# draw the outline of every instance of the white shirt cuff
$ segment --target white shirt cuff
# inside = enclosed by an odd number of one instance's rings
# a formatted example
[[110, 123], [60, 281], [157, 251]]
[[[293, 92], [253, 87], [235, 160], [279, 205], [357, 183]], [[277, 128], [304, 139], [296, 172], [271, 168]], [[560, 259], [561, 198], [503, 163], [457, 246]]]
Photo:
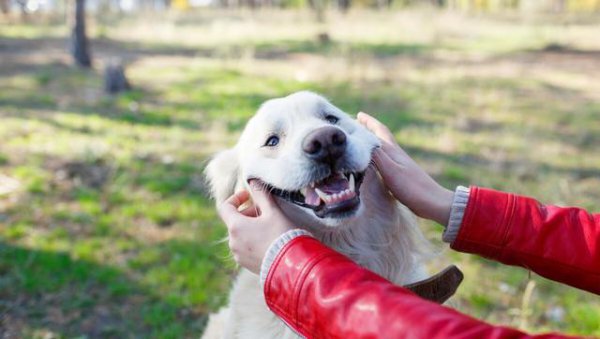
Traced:
[[261, 287], [264, 287], [264, 283], [266, 280], [268, 273], [273, 262], [283, 247], [289, 242], [295, 238], [302, 235], [313, 236], [310, 232], [302, 229], [294, 229], [286, 232], [281, 235], [271, 243], [264, 257], [261, 265], [260, 274], [260, 279]]
[[442, 236], [442, 240], [447, 243], [453, 243], [457, 237], [461, 227], [464, 215], [469, 198], [470, 191], [469, 188], [462, 186], [458, 186], [455, 191], [454, 199], [452, 204], [450, 216], [448, 224]]

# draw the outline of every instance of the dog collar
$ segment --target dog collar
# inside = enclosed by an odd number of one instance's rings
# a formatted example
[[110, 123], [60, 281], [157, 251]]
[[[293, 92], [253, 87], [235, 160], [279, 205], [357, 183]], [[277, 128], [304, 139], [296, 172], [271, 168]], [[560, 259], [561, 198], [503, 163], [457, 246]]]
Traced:
[[403, 286], [403, 287], [408, 289], [422, 298], [441, 304], [450, 298], [456, 291], [463, 280], [464, 276], [462, 272], [454, 265], [451, 265], [435, 275], [423, 280]]

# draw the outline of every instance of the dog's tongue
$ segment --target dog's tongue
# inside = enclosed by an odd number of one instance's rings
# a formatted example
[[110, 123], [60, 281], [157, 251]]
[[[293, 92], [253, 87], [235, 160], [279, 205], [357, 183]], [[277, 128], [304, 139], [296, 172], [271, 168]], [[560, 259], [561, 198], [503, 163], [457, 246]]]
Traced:
[[305, 195], [305, 203], [310, 205], [317, 206], [321, 204], [321, 199], [316, 192], [314, 188], [317, 188], [323, 192], [329, 194], [329, 195], [338, 193], [343, 191], [349, 188], [349, 183], [345, 176], [341, 174], [337, 173], [327, 178], [318, 184], [313, 188], [308, 186]]
[[320, 183], [315, 186], [322, 191], [328, 194], [333, 194], [341, 192], [349, 188], [349, 183], [345, 176], [339, 173], [337, 173], [327, 178]]
[[307, 188], [305, 199], [305, 203], [309, 205], [316, 206], [320, 205], [321, 201], [320, 197], [318, 195], [314, 189], [309, 187], [310, 188]]

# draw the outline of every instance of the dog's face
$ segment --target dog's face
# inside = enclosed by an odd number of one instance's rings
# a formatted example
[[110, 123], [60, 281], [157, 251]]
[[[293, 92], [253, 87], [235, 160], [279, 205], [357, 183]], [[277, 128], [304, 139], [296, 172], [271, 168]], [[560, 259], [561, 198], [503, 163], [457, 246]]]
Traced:
[[274, 194], [286, 214], [302, 218], [310, 217], [322, 224], [335, 227], [346, 218], [356, 215], [361, 208], [360, 187], [370, 163], [373, 150], [379, 146], [378, 139], [352, 118], [320, 96], [309, 92], [298, 92], [283, 98], [270, 100], [263, 104], [254, 117], [249, 121], [236, 146], [231, 150], [220, 153], [207, 167], [207, 174], [217, 200], [222, 200], [232, 193], [237, 186], [246, 185], [251, 179], [258, 179]]

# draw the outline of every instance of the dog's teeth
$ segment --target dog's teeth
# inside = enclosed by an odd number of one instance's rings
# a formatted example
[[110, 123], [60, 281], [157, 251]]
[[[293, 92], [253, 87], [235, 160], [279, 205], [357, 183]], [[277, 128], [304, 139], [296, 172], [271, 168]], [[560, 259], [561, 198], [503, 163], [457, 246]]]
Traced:
[[307, 188], [302, 188], [300, 191], [303, 196], [304, 194], [305, 198], [307, 196], [306, 192], [307, 194]]
[[320, 198], [325, 202], [328, 202], [329, 196], [325, 193], [320, 190], [321, 189], [315, 188], [315, 191]]
[[350, 174], [349, 185], [349, 190], [353, 192], [355, 191], [355, 179], [353, 174]]

